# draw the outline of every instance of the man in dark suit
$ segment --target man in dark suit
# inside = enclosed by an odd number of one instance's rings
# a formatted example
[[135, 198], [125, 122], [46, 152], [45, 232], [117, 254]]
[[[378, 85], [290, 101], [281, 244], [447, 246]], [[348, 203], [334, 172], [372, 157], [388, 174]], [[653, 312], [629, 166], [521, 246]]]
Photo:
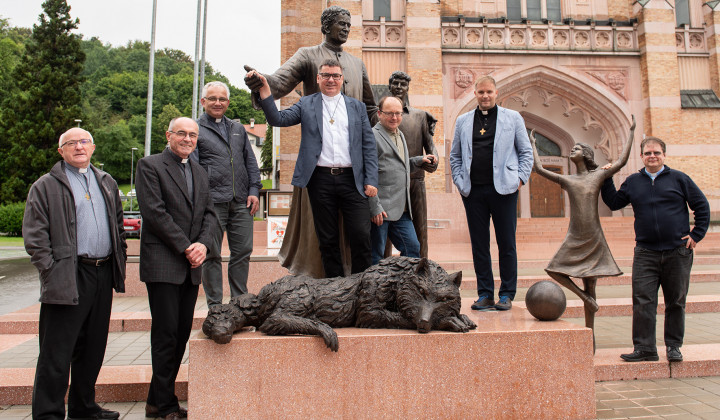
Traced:
[[162, 417], [166, 419], [187, 418], [187, 410], [179, 406], [174, 390], [177, 375], [191, 330], [195, 305], [202, 274], [202, 266], [217, 222], [210, 196], [207, 174], [197, 162], [187, 159], [196, 147], [199, 129], [197, 123], [191, 119], [180, 117], [172, 120], [166, 133], [169, 147], [161, 153], [143, 158], [138, 163], [136, 181], [137, 196], [143, 220], [140, 255], [140, 280], [146, 283], [152, 319], [151, 334], [151, 349], [153, 373], [147, 398], [146, 413], [149, 417]]
[[377, 195], [378, 172], [375, 140], [364, 103], [341, 94], [343, 82], [343, 71], [339, 61], [328, 59], [321, 63], [316, 79], [321, 91], [305, 97], [287, 110], [278, 111], [266, 79], [259, 73], [252, 71], [249, 77], [258, 76], [264, 84], [260, 89], [261, 106], [270, 125], [284, 127], [301, 124], [301, 142], [293, 176], [292, 184], [301, 188], [307, 187], [326, 278], [344, 275], [339, 243], [338, 210], [342, 213], [346, 237], [350, 244], [352, 267], [351, 272], [356, 273], [365, 270], [371, 263], [370, 236], [370, 212], [367, 198]]
[[410, 172], [425, 165], [433, 165], [434, 155], [410, 157], [404, 134], [399, 128], [403, 118], [403, 104], [396, 96], [383, 97], [379, 104], [378, 117], [379, 121], [373, 128], [377, 146], [379, 182], [378, 195], [369, 199], [372, 218], [371, 232], [372, 264], [376, 264], [383, 258], [387, 236], [403, 256], [420, 258], [420, 244], [413, 223], [414, 214], [411, 210], [410, 187]]

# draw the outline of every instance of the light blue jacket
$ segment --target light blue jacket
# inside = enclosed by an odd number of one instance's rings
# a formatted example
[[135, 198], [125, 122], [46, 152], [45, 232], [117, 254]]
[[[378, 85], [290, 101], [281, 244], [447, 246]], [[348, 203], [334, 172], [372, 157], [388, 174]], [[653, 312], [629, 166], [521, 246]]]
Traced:
[[[527, 133], [523, 118], [518, 112], [498, 106], [496, 127], [493, 150], [493, 180], [496, 191], [500, 194], [505, 195], [513, 193], [518, 190], [520, 181], [527, 185], [533, 165], [533, 152]], [[456, 124], [454, 137], [450, 154], [450, 163], [453, 181], [461, 194], [467, 197], [471, 189], [470, 173], [472, 157], [472, 144], [474, 117], [475, 109], [458, 117]]]

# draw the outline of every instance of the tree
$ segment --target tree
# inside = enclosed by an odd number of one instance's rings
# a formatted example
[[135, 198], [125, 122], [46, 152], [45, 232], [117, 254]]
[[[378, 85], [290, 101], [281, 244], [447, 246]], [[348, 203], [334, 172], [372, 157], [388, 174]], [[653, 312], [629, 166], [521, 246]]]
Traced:
[[80, 36], [70, 33], [78, 27], [79, 20], [70, 18], [70, 8], [65, 0], [46, 0], [42, 5], [43, 11], [26, 44], [25, 54], [13, 70], [13, 76], [17, 83], [17, 89], [3, 99], [0, 120], [0, 202], [6, 203], [20, 201], [25, 198], [32, 182], [49, 170], [58, 159], [57, 144], [60, 134], [73, 126], [75, 119], [82, 118], [80, 104], [80, 85], [83, 79], [81, 75], [85, 56], [81, 48]]
[[272, 135], [273, 131], [272, 125], [268, 124], [267, 125], [265, 140], [262, 146], [261, 153], [261, 163], [262, 167], [260, 169], [265, 173], [270, 173], [272, 169], [273, 165], [272, 156], [273, 158], [273, 139]]
[[[131, 168], [130, 162], [132, 154], [131, 150], [134, 146], [140, 151], [144, 149], [142, 142], [132, 136], [128, 123], [124, 120], [120, 120], [115, 124], [98, 128], [95, 132], [94, 137], [96, 145], [96, 150], [93, 156], [93, 164], [99, 167], [99, 163], [103, 163], [103, 169], [119, 181], [129, 180]], [[134, 154], [136, 160], [142, 156], [142, 152], [138, 153]]]

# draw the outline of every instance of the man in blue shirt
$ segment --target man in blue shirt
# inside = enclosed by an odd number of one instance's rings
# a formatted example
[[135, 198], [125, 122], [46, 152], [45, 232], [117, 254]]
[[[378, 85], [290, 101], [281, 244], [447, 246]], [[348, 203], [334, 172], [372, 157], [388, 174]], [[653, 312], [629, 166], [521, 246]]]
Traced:
[[[697, 243], [705, 236], [710, 221], [710, 210], [708, 200], [688, 175], [664, 165], [666, 145], [660, 138], [648, 137], [641, 142], [641, 157], [645, 167], [635, 174], [629, 176], [617, 192], [611, 177], [604, 184], [601, 191], [603, 201], [613, 210], [619, 210], [628, 204], [632, 205], [635, 217], [636, 246], [634, 252], [632, 273], [633, 325], [632, 329], [634, 349], [632, 353], [620, 355], [622, 359], [630, 362], [659, 360], [656, 347], [656, 318], [658, 299], [658, 289], [662, 286], [665, 303], [665, 323], [664, 336], [668, 361], [682, 361], [683, 357], [679, 349], [683, 345], [685, 309], [694, 249]], [[695, 226], [690, 230], [688, 205], [694, 214]]]

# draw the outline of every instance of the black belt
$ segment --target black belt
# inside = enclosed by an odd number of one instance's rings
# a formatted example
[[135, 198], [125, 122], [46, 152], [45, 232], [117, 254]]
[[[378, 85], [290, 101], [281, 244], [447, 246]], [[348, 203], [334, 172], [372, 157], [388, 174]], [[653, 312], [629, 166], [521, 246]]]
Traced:
[[325, 173], [333, 175], [339, 175], [345, 173], [351, 173], [352, 171], [352, 167], [329, 167], [317, 166], [315, 169], [321, 173]]
[[96, 259], [94, 258], [89, 258], [80, 256], [78, 257], [79, 261], [80, 262], [87, 265], [97, 266], [101, 266], [110, 261], [111, 257], [111, 255], [108, 256], [103, 258]]

